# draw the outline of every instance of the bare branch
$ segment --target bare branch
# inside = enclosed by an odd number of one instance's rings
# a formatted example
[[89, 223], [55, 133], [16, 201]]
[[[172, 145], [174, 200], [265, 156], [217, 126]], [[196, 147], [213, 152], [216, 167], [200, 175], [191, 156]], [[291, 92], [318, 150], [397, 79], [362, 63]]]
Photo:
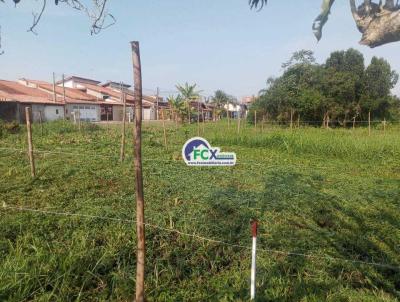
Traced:
[[84, 12], [88, 16], [91, 21], [91, 34], [98, 34], [102, 30], [107, 28], [115, 24], [116, 20], [114, 16], [106, 11], [106, 7], [108, 3], [108, 0], [93, 0], [93, 8], [90, 9], [87, 5], [83, 4], [81, 0], [59, 0], [59, 2], [62, 2], [68, 5], [74, 9]]
[[40, 12], [38, 13], [32, 13], [33, 17], [33, 21], [32, 25], [28, 30], [28, 32], [33, 32], [36, 36], [37, 34], [34, 30], [35, 28], [38, 24], [39, 23], [42, 16], [45, 10], [47, 4], [47, 0], [43, 0], [42, 8]]

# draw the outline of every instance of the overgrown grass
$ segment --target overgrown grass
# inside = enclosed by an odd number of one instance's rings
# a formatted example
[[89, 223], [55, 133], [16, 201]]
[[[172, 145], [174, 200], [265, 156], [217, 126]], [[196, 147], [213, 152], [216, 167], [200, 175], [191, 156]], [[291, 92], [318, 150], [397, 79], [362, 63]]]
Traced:
[[[257, 294], [259, 301], [397, 301], [400, 297], [400, 151], [399, 128], [389, 128], [386, 133], [376, 129], [369, 138], [367, 129], [345, 130], [267, 128], [262, 132], [248, 125], [238, 136], [236, 126], [223, 123], [208, 123], [200, 133], [214, 145], [238, 154], [238, 166], [227, 168], [186, 167], [180, 158], [181, 147], [186, 139], [198, 134], [197, 125], [175, 127], [168, 123], [168, 149], [163, 146], [161, 124], [150, 124], [144, 126], [144, 175], [147, 222], [161, 227], [251, 247], [249, 221], [256, 217], [260, 222], [259, 252]], [[6, 205], [0, 211], [0, 301], [127, 301], [133, 299], [135, 284], [135, 225], [129, 221], [135, 218], [134, 178], [132, 156], [132, 125], [128, 126], [127, 159], [123, 164], [119, 163], [120, 129], [117, 125], [103, 126], [83, 125], [80, 132], [74, 125], [59, 122], [44, 125], [43, 136], [39, 125], [34, 125], [34, 146], [39, 152], [35, 153], [38, 176], [32, 181], [26, 151], [26, 142], [26, 132], [4, 135], [0, 142], [0, 202]], [[245, 301], [249, 299], [250, 251], [242, 248], [204, 241], [166, 230], [147, 227], [147, 263], [146, 288], [149, 301]], [[8, 208], [15, 207], [45, 210], [50, 214]], [[361, 262], [383, 263], [389, 266], [368, 265]], [[90, 217], [55, 215], [73, 213]]]

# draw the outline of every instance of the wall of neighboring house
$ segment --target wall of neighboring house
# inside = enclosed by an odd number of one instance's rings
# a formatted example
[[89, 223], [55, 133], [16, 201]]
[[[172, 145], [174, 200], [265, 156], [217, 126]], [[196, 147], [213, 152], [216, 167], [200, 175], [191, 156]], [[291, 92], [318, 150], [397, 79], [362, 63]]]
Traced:
[[145, 120], [155, 120], [156, 118], [156, 110], [153, 108], [143, 108], [142, 113], [142, 119]]
[[44, 111], [45, 107], [43, 104], [33, 104], [31, 105], [32, 111], [32, 121], [35, 122], [39, 122], [41, 118], [44, 123], [45, 117]]
[[57, 120], [64, 119], [64, 106], [46, 105], [44, 108], [44, 112], [45, 120], [48, 121], [52, 121]]
[[32, 118], [33, 122], [39, 122], [41, 118], [43, 122], [48, 121], [53, 121], [61, 119], [65, 118], [64, 117], [64, 106], [58, 105], [36, 104], [32, 104]]
[[115, 121], [122, 121], [123, 117], [123, 106], [118, 105], [114, 105], [113, 108], [113, 115], [112, 120]]
[[78, 119], [80, 114], [80, 116], [81, 120], [91, 122], [100, 121], [100, 106], [96, 104], [68, 104], [66, 108], [66, 117], [72, 121], [74, 120], [74, 113], [76, 117]]

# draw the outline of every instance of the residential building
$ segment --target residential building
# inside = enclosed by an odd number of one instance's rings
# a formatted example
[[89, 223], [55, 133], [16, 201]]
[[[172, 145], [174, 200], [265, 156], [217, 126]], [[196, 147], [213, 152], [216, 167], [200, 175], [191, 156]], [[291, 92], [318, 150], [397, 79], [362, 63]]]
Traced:
[[27, 86], [16, 82], [10, 81], [0, 80], [0, 119], [10, 121], [14, 120], [21, 123], [25, 123], [25, 108], [27, 107], [31, 108], [31, 117], [34, 122], [43, 121], [51, 121], [64, 118], [64, 104], [62, 99], [58, 97], [54, 98], [49, 94], [38, 89]]

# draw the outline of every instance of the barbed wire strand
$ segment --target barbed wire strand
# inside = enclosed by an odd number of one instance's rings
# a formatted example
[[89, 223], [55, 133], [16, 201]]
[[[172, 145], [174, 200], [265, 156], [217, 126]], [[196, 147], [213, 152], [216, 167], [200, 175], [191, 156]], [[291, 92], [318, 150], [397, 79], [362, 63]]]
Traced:
[[[390, 269], [400, 271], [400, 266], [395, 266], [388, 264], [375, 262], [371, 262], [359, 260], [354, 260], [326, 255], [318, 255], [294, 252], [289, 252], [281, 250], [277, 250], [264, 248], [259, 248], [258, 251], [288, 256], [295, 256], [316, 259], [323, 259], [333, 261], [344, 262], [356, 264], [366, 265]], [[37, 213], [47, 215], [65, 216], [82, 218], [106, 220], [113, 221], [130, 223], [132, 224], [137, 222], [131, 219], [126, 219], [102, 216], [85, 214], [63, 212], [49, 211], [37, 209], [9, 206], [3, 203], [2, 208], [6, 210], [11, 210]], [[204, 236], [183, 232], [177, 229], [167, 228], [157, 225], [149, 223], [143, 223], [143, 225], [154, 229], [174, 233], [202, 241], [243, 249], [250, 250], [253, 248], [239, 244], [234, 244], [217, 239], [209, 238]]]

